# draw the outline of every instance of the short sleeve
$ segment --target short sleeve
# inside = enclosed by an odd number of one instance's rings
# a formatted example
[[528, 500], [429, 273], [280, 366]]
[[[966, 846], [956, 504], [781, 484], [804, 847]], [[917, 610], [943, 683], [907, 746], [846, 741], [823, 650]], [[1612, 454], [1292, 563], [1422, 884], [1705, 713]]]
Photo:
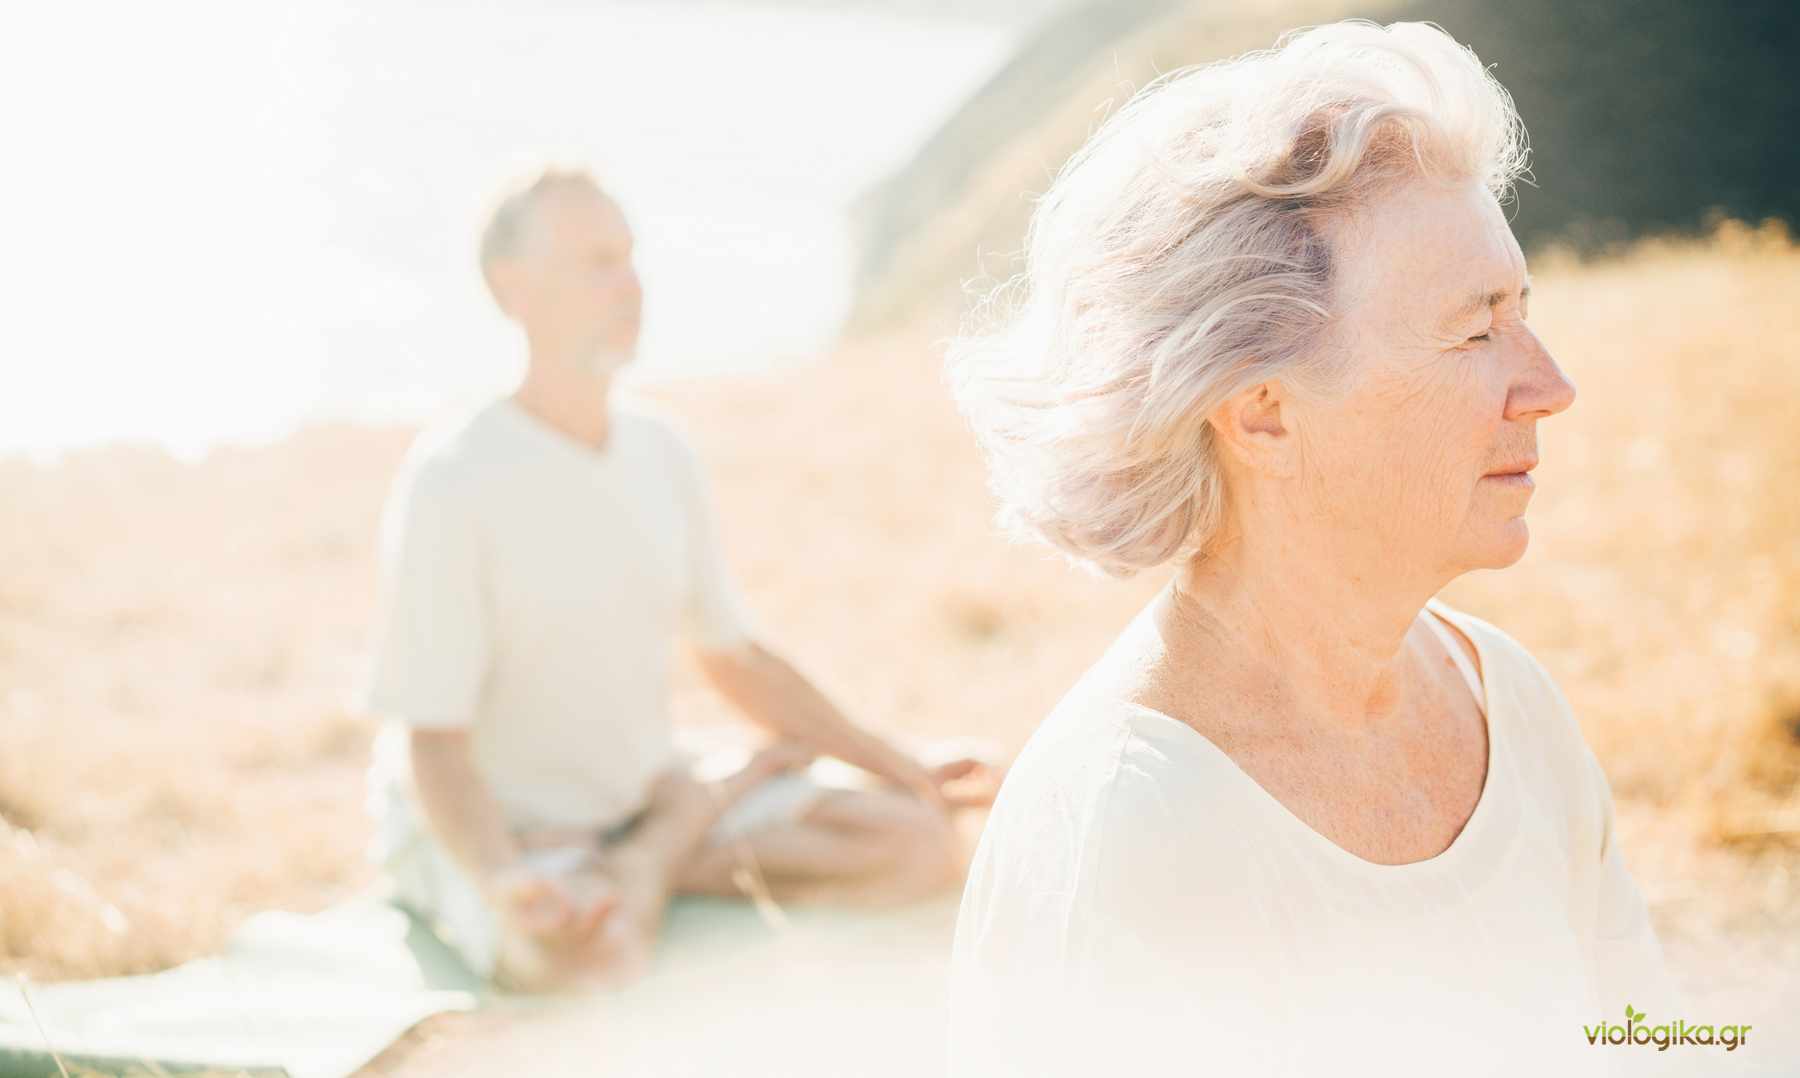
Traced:
[[1524, 662], [1529, 678], [1528, 696], [1554, 720], [1540, 725], [1548, 739], [1548, 758], [1560, 780], [1568, 784], [1572, 892], [1570, 896], [1571, 924], [1588, 952], [1590, 978], [1596, 1004], [1610, 1013], [1621, 1013], [1627, 1002], [1656, 1021], [1683, 1013], [1682, 999], [1670, 973], [1641, 890], [1627, 868], [1617, 830], [1615, 802], [1607, 775], [1585, 738], [1567, 696], [1540, 661], [1508, 637], [1494, 630]]
[[1591, 934], [1595, 989], [1601, 1006], [1616, 1011], [1628, 1004], [1651, 1015], [1653, 1021], [1685, 1013], [1682, 999], [1670, 973], [1640, 888], [1627, 869], [1616, 831], [1614, 803], [1607, 777], [1591, 750], [1586, 755], [1593, 795], [1597, 800], [1600, 825], [1597, 847], [1589, 847], [1588, 855], [1598, 859], [1598, 883]]
[[395, 484], [383, 513], [380, 544], [380, 589], [374, 647], [360, 701], [368, 711], [418, 727], [457, 728], [473, 723], [488, 665], [489, 634], [479, 539], [471, 506], [455, 472], [440, 461], [426, 461], [422, 467], [407, 467]]
[[753, 638], [752, 622], [726, 563], [710, 490], [696, 456], [676, 438], [676, 477], [680, 486], [687, 525], [687, 589], [683, 606], [683, 626], [691, 641], [701, 650], [718, 651], [741, 645]]

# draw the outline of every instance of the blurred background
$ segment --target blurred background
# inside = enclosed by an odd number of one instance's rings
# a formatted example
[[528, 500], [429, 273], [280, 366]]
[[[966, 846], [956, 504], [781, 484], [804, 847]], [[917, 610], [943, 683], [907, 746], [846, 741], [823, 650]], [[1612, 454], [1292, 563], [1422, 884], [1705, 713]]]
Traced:
[[[1518, 637], [1560, 680], [1612, 782], [1629, 861], [1696, 1012], [1794, 1015], [1800, 954], [1800, 254], [1787, 227], [1799, 211], [1799, 10], [1789, 3], [1580, 5], [1543, 0], [1128, 2], [436, 2], [35, 6], [8, 16], [0, 63], [11, 155], [0, 180], [10, 257], [0, 267], [0, 882], [0, 973], [54, 981], [154, 971], [212, 952], [254, 910], [320, 910], [369, 884], [361, 784], [374, 724], [344, 707], [368, 642], [376, 517], [408, 438], [435, 414], [509, 388], [523, 350], [482, 289], [475, 232], [497, 186], [544, 161], [589, 165], [633, 218], [646, 292], [645, 339], [631, 383], [678, 416], [711, 470], [729, 555], [763, 623], [857, 718], [920, 737], [980, 732], [1013, 748], [1162, 580], [1099, 581], [995, 536], [978, 460], [940, 385], [941, 348], [983, 287], [1012, 275], [1032, 197], [1103, 116], [1160, 71], [1271, 45], [1284, 29], [1347, 16], [1436, 20], [1495, 68], [1530, 130], [1535, 182], [1518, 192], [1514, 226], [1534, 265], [1533, 325], [1582, 390], [1577, 407], [1543, 429], [1530, 552], [1516, 568], [1459, 579], [1445, 597]], [[430, 1053], [479, 1035], [471, 1018], [427, 1022], [370, 1073], [430, 1073]], [[720, 719], [726, 709], [683, 674], [677, 716]]]

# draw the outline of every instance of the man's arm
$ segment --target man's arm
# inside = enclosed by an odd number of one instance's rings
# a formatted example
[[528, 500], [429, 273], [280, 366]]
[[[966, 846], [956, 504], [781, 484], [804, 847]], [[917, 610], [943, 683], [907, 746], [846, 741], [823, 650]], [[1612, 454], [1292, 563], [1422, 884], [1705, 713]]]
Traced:
[[410, 732], [410, 753], [416, 794], [432, 832], [460, 867], [473, 879], [483, 884], [518, 861], [522, 850], [507, 825], [498, 802], [474, 766], [467, 729], [413, 728]]
[[[928, 767], [879, 736], [853, 723], [788, 662], [757, 642], [757, 634], [727, 570], [705, 485], [693, 453], [677, 440], [674, 473], [686, 500], [691, 529], [690, 558], [691, 585], [687, 613], [689, 640], [695, 646], [702, 669], [716, 689], [754, 721], [817, 752], [840, 759], [913, 791], [932, 804], [984, 804], [992, 800], [991, 769], [984, 760], [964, 759]], [[963, 790], [946, 800], [945, 784], [958, 784]]]
[[799, 741], [823, 755], [833, 756], [906, 788], [933, 803], [943, 804], [938, 775], [907, 753], [846, 717], [840, 710], [788, 662], [753, 640], [725, 648], [698, 651], [700, 665], [714, 687], [751, 719], [775, 733]]
[[578, 940], [592, 931], [611, 905], [606, 894], [578, 898], [560, 877], [537, 870], [523, 860], [523, 848], [507, 824], [500, 805], [474, 765], [466, 729], [411, 729], [410, 754], [415, 792], [430, 830], [487, 899], [526, 932], [546, 937], [565, 933]]
[[381, 593], [378, 640], [359, 704], [366, 713], [394, 718], [407, 727], [414, 791], [427, 827], [487, 898], [512, 924], [534, 934], [556, 933], [590, 924], [603, 910], [593, 903], [580, 908], [560, 882], [526, 866], [493, 793], [477, 771], [469, 747], [469, 730], [489, 663], [488, 617], [483, 588], [484, 555], [477, 521], [462, 474], [441, 458], [409, 456], [384, 509], [381, 540]]

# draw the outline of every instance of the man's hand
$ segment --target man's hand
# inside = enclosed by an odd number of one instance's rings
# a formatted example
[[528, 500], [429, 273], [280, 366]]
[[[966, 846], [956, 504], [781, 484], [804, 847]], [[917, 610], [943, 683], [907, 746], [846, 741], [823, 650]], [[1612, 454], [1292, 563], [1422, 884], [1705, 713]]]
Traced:
[[899, 759], [888, 764], [884, 777], [907, 790], [924, 802], [944, 812], [948, 812], [952, 807], [945, 797], [942, 788], [942, 782], [934, 768], [928, 767], [909, 756], [899, 754]]
[[560, 873], [550, 872], [521, 860], [498, 871], [485, 879], [483, 889], [489, 901], [505, 920], [521, 933], [539, 941], [577, 943], [592, 937], [620, 902], [613, 888], [596, 884], [577, 889]]
[[788, 663], [759, 644], [751, 643], [734, 648], [700, 653], [701, 666], [717, 689], [752, 718], [780, 735], [810, 746], [820, 754], [835, 757], [907, 790], [941, 810], [990, 804], [1003, 770], [972, 754], [943, 762], [923, 762], [869, 730], [854, 724]]
[[929, 772], [942, 802], [952, 808], [976, 808], [990, 806], [993, 802], [1004, 774], [1004, 768], [987, 760], [971, 756], [964, 756], [937, 763], [930, 767]]
[[890, 766], [888, 778], [911, 791], [922, 800], [946, 812], [954, 809], [987, 807], [994, 799], [1005, 768], [978, 756], [964, 755], [939, 761], [921, 762], [908, 757]]

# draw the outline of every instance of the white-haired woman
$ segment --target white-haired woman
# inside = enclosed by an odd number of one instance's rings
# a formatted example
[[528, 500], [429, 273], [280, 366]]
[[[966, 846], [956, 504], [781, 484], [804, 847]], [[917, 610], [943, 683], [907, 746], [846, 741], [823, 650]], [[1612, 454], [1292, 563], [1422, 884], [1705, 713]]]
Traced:
[[1508, 567], [1525, 553], [1538, 423], [1569, 408], [1576, 390], [1527, 324], [1529, 276], [1500, 202], [1525, 163], [1522, 130], [1507, 94], [1469, 51], [1432, 25], [1346, 22], [1287, 36], [1276, 49], [1178, 74], [1144, 91], [1106, 124], [1063, 170], [1035, 213], [1018, 306], [1005, 326], [952, 348], [951, 376], [1012, 522], [1085, 564], [1120, 575], [1173, 562], [1173, 578], [1037, 730], [1003, 786], [964, 895], [953, 962], [952, 1065], [957, 1074], [1130, 1073], [1143, 1065], [1181, 1074], [1586, 1074], [1667, 1066], [1684, 1051], [1590, 1042], [1582, 1026], [1627, 1024], [1626, 1006], [1670, 1022], [1677, 999], [1640, 894], [1621, 860], [1608, 784], [1559, 689], [1539, 663], [1505, 632], [1434, 597], [1462, 572]]

